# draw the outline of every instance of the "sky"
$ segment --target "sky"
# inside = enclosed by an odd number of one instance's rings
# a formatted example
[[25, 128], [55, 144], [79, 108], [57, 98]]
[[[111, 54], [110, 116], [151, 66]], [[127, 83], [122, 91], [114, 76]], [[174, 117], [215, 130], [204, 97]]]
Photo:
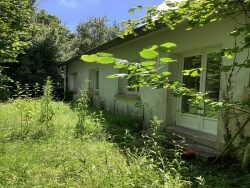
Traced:
[[61, 19], [63, 24], [73, 32], [75, 31], [77, 24], [81, 21], [85, 21], [92, 17], [107, 16], [110, 24], [116, 21], [120, 24], [123, 20], [127, 20], [133, 18], [138, 18], [146, 13], [142, 11], [137, 11], [136, 14], [129, 14], [128, 11], [129, 9], [138, 5], [142, 5], [150, 7], [160, 5], [164, 0], [38, 0], [38, 9], [45, 9], [49, 14], [57, 16]]

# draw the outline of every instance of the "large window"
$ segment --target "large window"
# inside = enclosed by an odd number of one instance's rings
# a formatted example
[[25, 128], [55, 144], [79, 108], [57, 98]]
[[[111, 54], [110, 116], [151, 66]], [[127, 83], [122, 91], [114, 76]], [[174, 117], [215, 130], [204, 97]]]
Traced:
[[[222, 58], [222, 53], [218, 52], [214, 52], [216, 53], [209, 53], [207, 56], [206, 78], [205, 83], [206, 81], [205, 87], [205, 91], [208, 92], [208, 97], [214, 100], [215, 101], [219, 101], [220, 83], [220, 74]], [[207, 117], [218, 118], [218, 113], [212, 109], [211, 108], [209, 105], [205, 105], [204, 108], [204, 115]]]
[[[201, 55], [189, 56], [184, 58], [184, 62], [183, 69], [186, 70], [198, 68], [203, 68], [204, 71], [197, 77], [183, 76], [183, 82], [187, 88], [190, 88], [197, 92], [208, 92], [208, 97], [216, 101], [220, 100], [219, 99], [220, 85], [220, 73], [222, 58], [222, 54], [219, 52], [212, 52], [214, 53], [209, 53]], [[183, 95], [181, 105], [181, 112], [184, 113], [196, 115], [202, 114], [203, 116], [216, 119], [218, 118], [218, 113], [210, 108], [209, 105], [194, 106], [190, 101], [190, 97], [184, 96]]]
[[[197, 56], [193, 56], [184, 58], [184, 70], [188, 70], [196, 68], [201, 68], [202, 55], [198, 55]], [[183, 82], [187, 88], [193, 89], [196, 92], [200, 91], [200, 77], [196, 77], [184, 76], [183, 78]], [[191, 103], [189, 101], [190, 98], [187, 96], [183, 96], [182, 99], [182, 111], [183, 113], [196, 114], [198, 113], [197, 108]]]

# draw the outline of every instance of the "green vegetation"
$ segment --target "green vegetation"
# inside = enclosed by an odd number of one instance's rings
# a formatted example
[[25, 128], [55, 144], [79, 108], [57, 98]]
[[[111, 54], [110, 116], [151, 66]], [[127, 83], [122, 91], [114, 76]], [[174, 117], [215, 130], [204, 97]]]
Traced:
[[[214, 58], [222, 57], [228, 60], [230, 63], [223, 62], [222, 64], [216, 64], [217, 68], [212, 70], [207, 69], [212, 73], [226, 78], [223, 84], [215, 83], [220, 98], [211, 96], [212, 90], [200, 91], [192, 87], [185, 83], [185, 77], [192, 79], [199, 78], [204, 68], [195, 68], [182, 71], [183, 81], [177, 80], [171, 78], [172, 72], [164, 72], [164, 66], [170, 63], [178, 62], [168, 56], [179, 46], [171, 42], [167, 42], [159, 45], [148, 46], [138, 52], [141, 58], [141, 62], [137, 63], [130, 62], [122, 63], [112, 54], [102, 53], [82, 55], [81, 59], [86, 62], [104, 64], [113, 64], [113, 68], [126, 70], [127, 74], [117, 74], [108, 76], [108, 78], [118, 78], [122, 79], [133, 80], [129, 88], [148, 87], [154, 89], [158, 89], [162, 88], [171, 90], [175, 97], [185, 97], [192, 108], [190, 112], [194, 109], [206, 108], [213, 112], [220, 112], [220, 116], [223, 120], [225, 147], [220, 156], [215, 161], [226, 153], [237, 156], [240, 151], [244, 150], [250, 139], [244, 132], [244, 128], [249, 125], [250, 119], [250, 111], [249, 98], [245, 100], [235, 100], [234, 95], [235, 83], [234, 79], [242, 69], [249, 69], [250, 35], [250, 27], [249, 23], [250, 13], [250, 0], [209, 0], [192, 0], [179, 2], [166, 0], [162, 3], [168, 8], [165, 10], [158, 10], [155, 6], [151, 8], [140, 6], [130, 9], [130, 13], [134, 13], [137, 10], [146, 9], [146, 15], [139, 19], [133, 19], [128, 22], [124, 22], [125, 29], [119, 37], [124, 37], [132, 34], [136, 35], [136, 29], [142, 25], [144, 31], [157, 29], [158, 25], [174, 30], [178, 24], [182, 23], [187, 31], [197, 27], [202, 27], [208, 24], [230, 18], [234, 22], [235, 27], [228, 35], [235, 41], [230, 48], [221, 49], [219, 53], [213, 54]], [[237, 59], [238, 55], [244, 52], [249, 54], [241, 60]], [[237, 129], [236, 133], [233, 132], [232, 123]], [[242, 23], [238, 21], [241, 16], [243, 20]], [[238, 139], [240, 141], [236, 144], [233, 143]]]
[[[213, 166], [203, 164], [198, 161], [194, 163], [187, 163], [181, 159], [182, 147], [178, 145], [170, 145], [165, 142], [173, 138], [170, 134], [161, 134], [161, 122], [157, 117], [153, 117], [150, 128], [145, 131], [138, 128], [138, 118], [113, 115], [95, 110], [89, 110], [86, 95], [86, 89], [82, 89], [81, 96], [75, 104], [67, 104], [60, 102], [52, 102], [51, 97], [51, 83], [49, 79], [44, 88], [44, 96], [40, 99], [33, 99], [19, 90], [19, 98], [0, 104], [0, 187], [118, 187], [221, 187], [238, 186], [245, 187], [249, 186], [248, 174], [243, 174], [239, 171], [221, 165]], [[233, 168], [237, 168], [238, 164], [234, 164]]]
[[0, 19], [0, 39], [1, 43], [0, 48], [0, 63], [15, 62], [18, 55], [24, 52], [24, 49], [28, 47], [29, 43], [28, 37], [31, 31], [30, 28], [31, 16], [33, 12], [32, 3], [30, 0], [14, 1], [5, 0], [1, 0], [0, 5], [0, 10], [1, 14]]

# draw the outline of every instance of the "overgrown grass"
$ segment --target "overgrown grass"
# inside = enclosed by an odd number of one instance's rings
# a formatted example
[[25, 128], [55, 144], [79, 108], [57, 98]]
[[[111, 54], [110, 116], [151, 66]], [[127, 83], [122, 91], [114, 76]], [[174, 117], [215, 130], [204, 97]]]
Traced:
[[[79, 113], [73, 109], [70, 105], [59, 102], [52, 102], [51, 106], [54, 113], [53, 120], [53, 133], [47, 137], [35, 137], [31, 136], [37, 130], [35, 117], [39, 118], [39, 108], [41, 105], [41, 100], [24, 100], [20, 101], [12, 101], [0, 104], [0, 187], [85, 187], [89, 188], [106, 187], [157, 187], [233, 187], [247, 187], [248, 175], [241, 176], [237, 173], [234, 180], [229, 179], [232, 174], [236, 172], [231, 169], [214, 168], [207, 165], [188, 165], [183, 162], [175, 152], [178, 148], [164, 149], [164, 142], [161, 135], [157, 133], [158, 129], [152, 130], [145, 134], [139, 131], [135, 120], [119, 116], [111, 117], [107, 114], [101, 116], [99, 112], [88, 112], [83, 122], [84, 129], [81, 133], [81, 137], [76, 137], [76, 127], [79, 122], [78, 117]], [[16, 102], [23, 102], [28, 109], [32, 108], [32, 118], [34, 118], [34, 123], [24, 124], [28, 126], [29, 134], [21, 138], [13, 135], [20, 132], [20, 112], [16, 106]]]
[[[99, 187], [162, 187], [163, 183], [158, 180], [163, 179], [162, 175], [152, 164], [145, 156], [137, 157], [132, 161], [128, 162], [128, 158], [124, 155], [116, 144], [106, 139], [106, 132], [100, 140], [100, 135], [96, 137], [93, 131], [97, 131], [93, 125], [95, 121], [91, 119], [96, 117], [92, 114], [88, 116], [89, 125], [85, 124], [90, 130], [86, 132], [86, 136], [80, 139], [75, 139], [75, 128], [77, 121], [77, 115], [68, 105], [58, 102], [53, 102], [53, 107], [55, 114], [54, 120], [55, 126], [54, 135], [46, 139], [9, 139], [17, 129], [16, 126], [20, 120], [18, 119], [19, 115], [14, 102], [0, 104], [0, 137], [1, 141], [0, 152], [0, 186], [5, 187]], [[165, 187], [182, 187], [186, 183], [179, 177], [175, 177], [170, 174], [164, 174], [166, 180]], [[27, 103], [32, 106], [34, 102], [38, 105], [40, 101], [25, 101]]]

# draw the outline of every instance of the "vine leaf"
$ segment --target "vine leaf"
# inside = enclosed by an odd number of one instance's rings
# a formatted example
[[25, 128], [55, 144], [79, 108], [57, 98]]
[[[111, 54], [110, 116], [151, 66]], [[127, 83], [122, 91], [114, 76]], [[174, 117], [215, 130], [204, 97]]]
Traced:
[[173, 74], [170, 72], [163, 72], [161, 73], [165, 76], [169, 76]]
[[144, 61], [146, 62], [141, 62], [141, 65], [146, 67], [151, 66], [156, 64], [156, 62], [154, 61]]
[[127, 76], [127, 74], [122, 73], [120, 74], [115, 74], [107, 76], [107, 78], [125, 78], [123, 77]]
[[86, 62], [92, 63], [93, 62], [97, 62], [98, 58], [98, 56], [94, 54], [92, 55], [83, 55], [81, 56], [81, 60], [85, 61]]
[[174, 59], [167, 57], [163, 57], [165, 58], [160, 58], [160, 62], [163, 63], [168, 63], [175, 62], [177, 60], [172, 60]]
[[143, 50], [139, 52], [140, 56], [146, 59], [153, 59], [157, 57], [158, 57], [159, 53], [156, 51], [154, 50], [158, 48], [158, 46], [154, 45], [150, 48], [148, 48]]
[[115, 63], [116, 59], [112, 57], [99, 57], [97, 61], [102, 64], [110, 64]]
[[161, 52], [168, 53], [174, 50], [175, 48], [176, 50], [177, 45], [175, 43], [167, 42], [168, 43], [161, 44], [159, 49], [160, 49]]

